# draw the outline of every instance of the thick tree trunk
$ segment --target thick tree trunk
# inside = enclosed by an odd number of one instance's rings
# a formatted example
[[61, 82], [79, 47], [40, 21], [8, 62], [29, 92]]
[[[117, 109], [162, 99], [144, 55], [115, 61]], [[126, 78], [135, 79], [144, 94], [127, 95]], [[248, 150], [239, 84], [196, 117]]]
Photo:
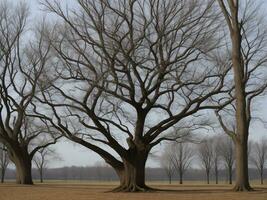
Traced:
[[124, 167], [121, 169], [115, 169], [119, 177], [120, 181], [120, 186], [114, 189], [113, 191], [116, 192], [142, 192], [150, 190], [150, 189], [145, 183], [145, 165], [147, 158], [147, 153], [141, 152], [137, 153], [134, 153], [129, 155], [129, 157], [123, 160]]
[[32, 160], [30, 156], [26, 153], [25, 152], [27, 151], [19, 150], [21, 151], [14, 152], [13, 151], [11, 155], [12, 155], [11, 159], [14, 163], [16, 167], [16, 180], [17, 184], [33, 184], [32, 177], [32, 171], [31, 173], [32, 167]]
[[17, 172], [18, 174], [18, 178], [19, 178], [17, 183], [22, 184], [31, 184], [29, 185], [33, 184], [32, 178], [31, 167], [32, 169], [31, 160], [26, 160], [28, 159], [22, 160], [24, 159], [17, 159], [19, 160], [15, 163]]
[[252, 190], [252, 189], [249, 184], [248, 171], [248, 166], [247, 149], [247, 145], [239, 142], [236, 142], [236, 179], [236, 183], [234, 189], [236, 191], [248, 191]]

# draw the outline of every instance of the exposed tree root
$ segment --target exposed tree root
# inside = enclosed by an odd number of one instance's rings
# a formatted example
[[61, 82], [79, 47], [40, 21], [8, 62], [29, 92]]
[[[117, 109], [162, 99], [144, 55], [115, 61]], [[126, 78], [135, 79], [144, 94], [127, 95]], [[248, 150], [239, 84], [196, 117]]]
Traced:
[[117, 187], [110, 191], [113, 192], [147, 192], [156, 191], [156, 189], [151, 188], [147, 186], [146, 185], [141, 187], [135, 184], [130, 184], [132, 185], [121, 185]]
[[233, 189], [233, 191], [240, 192], [246, 192], [253, 191], [253, 188], [249, 186], [241, 185], [236, 185]]

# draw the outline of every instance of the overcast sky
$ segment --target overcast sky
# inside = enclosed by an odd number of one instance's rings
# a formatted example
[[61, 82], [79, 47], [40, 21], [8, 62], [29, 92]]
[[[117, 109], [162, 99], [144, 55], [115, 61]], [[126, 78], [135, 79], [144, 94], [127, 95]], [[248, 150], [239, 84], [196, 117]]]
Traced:
[[[99, 156], [86, 148], [82, 147], [82, 146], [66, 140], [63, 140], [54, 146], [61, 157], [62, 157], [63, 161], [58, 162], [54, 160], [50, 165], [50, 167], [73, 166], [71, 165], [82, 166], [95, 165], [95, 163], [103, 161]], [[42, 20], [42, 12], [38, 4], [39, 0], [23, 0], [28, 3], [31, 12], [30, 23], [34, 23], [38, 20]], [[263, 135], [267, 135], [267, 126], [265, 129], [262, 123], [256, 122], [251, 127], [250, 138], [257, 139], [261, 138]], [[261, 116], [267, 120], [267, 98], [262, 98], [258, 103], [257, 112], [261, 111]], [[150, 159], [148, 162], [147, 166], [154, 166], [152, 167], [159, 166], [157, 162]], [[15, 4], [20, 2], [22, 0], [8, 0]], [[163, 149], [161, 144], [155, 151], [159, 152]], [[72, 2], [73, 5], [74, 0], [62, 0], [62, 2]], [[267, 9], [266, 3], [264, 6]]]

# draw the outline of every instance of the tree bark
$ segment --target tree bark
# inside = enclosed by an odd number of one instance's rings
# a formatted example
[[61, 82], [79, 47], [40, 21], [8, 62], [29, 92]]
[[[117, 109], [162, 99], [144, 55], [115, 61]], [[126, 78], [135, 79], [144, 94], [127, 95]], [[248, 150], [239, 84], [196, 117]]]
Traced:
[[237, 142], [235, 146], [236, 146], [236, 181], [234, 189], [236, 191], [248, 191], [252, 190], [252, 189], [249, 184], [248, 173], [248, 166], [247, 149], [247, 145], [245, 145], [239, 142]]
[[32, 177], [31, 169], [32, 167], [31, 160], [25, 159], [26, 160], [22, 159], [17, 159], [19, 160], [15, 163], [17, 172], [18, 173], [19, 181], [18, 179], [20, 185], [21, 184], [29, 184], [29, 185], [33, 184]]
[[127, 158], [123, 159], [123, 168], [117, 169], [115, 168], [120, 180], [120, 186], [116, 188], [112, 191], [117, 192], [142, 192], [150, 190], [150, 189], [145, 183], [145, 165], [147, 158], [147, 153], [145, 152], [137, 152], [139, 153], [134, 153], [130, 154]]
[[32, 177], [32, 171], [31, 173], [32, 167], [32, 160], [26, 149], [18, 149], [17, 151], [13, 150], [12, 153], [9, 154], [11, 159], [15, 165], [16, 167], [16, 183], [19, 184], [25, 184], [29, 185], [33, 184]]

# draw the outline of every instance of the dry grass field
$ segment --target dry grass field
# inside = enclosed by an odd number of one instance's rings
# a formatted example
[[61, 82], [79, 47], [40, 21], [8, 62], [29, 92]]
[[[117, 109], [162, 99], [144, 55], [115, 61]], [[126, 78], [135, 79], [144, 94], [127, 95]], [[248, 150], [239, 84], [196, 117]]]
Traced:
[[175, 200], [179, 199], [180, 200], [232, 200], [267, 200], [267, 185], [262, 186], [256, 185], [252, 185], [256, 188], [254, 192], [237, 193], [231, 191], [231, 186], [227, 185], [218, 185], [210, 184], [209, 186], [196, 182], [188, 182], [181, 186], [175, 183], [171, 185], [171, 186], [165, 183], [154, 183], [148, 184], [152, 187], [164, 190], [162, 191], [143, 193], [111, 193], [108, 191], [115, 187], [116, 183], [108, 183], [110, 182], [100, 183], [95, 182], [87, 183], [80, 183], [70, 182], [66, 183], [60, 182], [50, 182], [42, 184], [37, 184], [33, 186], [20, 186], [10, 183], [4, 184], [0, 184], [0, 200], [106, 200], [104, 199], [113, 200]]

